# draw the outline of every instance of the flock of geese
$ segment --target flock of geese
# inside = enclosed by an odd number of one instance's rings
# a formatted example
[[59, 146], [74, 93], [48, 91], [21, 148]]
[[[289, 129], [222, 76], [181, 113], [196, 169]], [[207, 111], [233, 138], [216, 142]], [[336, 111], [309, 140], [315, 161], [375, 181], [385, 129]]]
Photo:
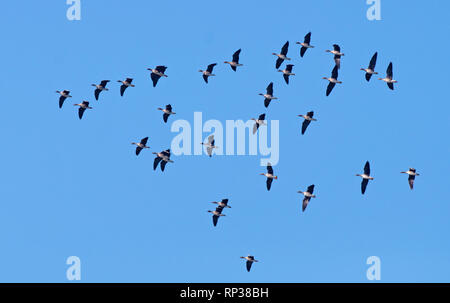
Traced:
[[[334, 65], [330, 77], [322, 77], [329, 82], [326, 89], [326, 96], [329, 96], [336, 84], [341, 84], [342, 82], [338, 80], [338, 71], [341, 66], [341, 59], [344, 54], [338, 44], [333, 44], [333, 50], [327, 50], [325, 51], [334, 55]], [[275, 64], [275, 69], [282, 73], [286, 84], [289, 84], [289, 77], [296, 75], [292, 72], [294, 64], [286, 64], [285, 69], [279, 69], [284, 61], [291, 61], [291, 58], [287, 57], [289, 46], [289, 40], [283, 46], [280, 53], [271, 53], [277, 57]], [[170, 149], [159, 152], [153, 152], [156, 156], [154, 160], [153, 170], [156, 170], [159, 164], [161, 171], [164, 171], [166, 164], [174, 162], [170, 159]], [[223, 199], [220, 201], [211, 202], [217, 205], [215, 211], [209, 210], [207, 212], [212, 214], [213, 226], [217, 225], [219, 217], [226, 216], [222, 213], [225, 208], [231, 208], [228, 204], [228, 199]], [[147, 68], [150, 72], [150, 77], [155, 88], [160, 78], [167, 78], [168, 77], [165, 73], [167, 66], [160, 65], [153, 68]], [[364, 166], [364, 170], [362, 174], [355, 174], [362, 178], [361, 185], [361, 194], [365, 193], [369, 181], [374, 179], [370, 174], [370, 164], [368, 160]], [[311, 198], [317, 198], [314, 194], [314, 184], [307, 187], [306, 191], [297, 191], [303, 196], [302, 213], [306, 210]], [[371, 59], [367, 68], [361, 68], [365, 73], [365, 80], [370, 81], [373, 74], [378, 74], [375, 69], [378, 54], [375, 52]], [[266, 172], [259, 174], [266, 177], [266, 187], [269, 192], [273, 181], [278, 179], [270, 163], [267, 163]], [[266, 89], [266, 92], [258, 94], [264, 97], [264, 106], [268, 108], [272, 100], [279, 99], [274, 96], [273, 82], [270, 82]], [[393, 67], [391, 61], [386, 69], [386, 77], [378, 79], [386, 82], [389, 89], [394, 90], [394, 83], [398, 83], [393, 78]], [[303, 58], [308, 49], [315, 48], [310, 44], [311, 38], [311, 31], [304, 38], [304, 42], [295, 42], [301, 46], [299, 56]], [[304, 119], [301, 130], [301, 134], [303, 135], [312, 121], [317, 121], [314, 117], [314, 112], [310, 111], [303, 115], [297, 115]], [[244, 66], [238, 61], [242, 49], [238, 49], [233, 55], [231, 61], [224, 61], [225, 64], [229, 64], [232, 70], [236, 72], [238, 67]], [[98, 102], [101, 92], [110, 90], [106, 87], [110, 80], [103, 80], [98, 84], [91, 84], [95, 87], [94, 96]], [[198, 70], [202, 75], [204, 82], [208, 83], [209, 77], [215, 76], [213, 70], [217, 63], [212, 63], [207, 66], [206, 70]], [[136, 145], [135, 153], [138, 157], [142, 150], [150, 148], [147, 144], [149, 138], [145, 137], [138, 142], [132, 142], [131, 144]], [[211, 157], [215, 148], [219, 148], [215, 145], [214, 135], [210, 135], [207, 143], [201, 143], [206, 149], [208, 156]], [[136, 87], [132, 84], [133, 78], [127, 78], [124, 80], [117, 80], [120, 84], [120, 96], [124, 96], [126, 89], [130, 87]], [[410, 189], [413, 189], [415, 177], [419, 175], [414, 168], [409, 168], [409, 170], [401, 172], [408, 175], [408, 181]], [[90, 105], [89, 101], [84, 100], [73, 106], [78, 106], [78, 114], [81, 120], [86, 109], [92, 109]], [[170, 103], [163, 108], [156, 108], [163, 112], [163, 122], [167, 123], [169, 116], [175, 114]], [[55, 91], [60, 95], [59, 100], [59, 108], [62, 108], [66, 99], [72, 97], [69, 90]], [[261, 114], [257, 119], [252, 118], [255, 122], [253, 129], [253, 135], [257, 132], [260, 126], [265, 125], [265, 118], [266, 114]], [[239, 257], [246, 260], [246, 265], [247, 271], [250, 271], [251, 267], [254, 262], [258, 262], [252, 254], [245, 257]]]

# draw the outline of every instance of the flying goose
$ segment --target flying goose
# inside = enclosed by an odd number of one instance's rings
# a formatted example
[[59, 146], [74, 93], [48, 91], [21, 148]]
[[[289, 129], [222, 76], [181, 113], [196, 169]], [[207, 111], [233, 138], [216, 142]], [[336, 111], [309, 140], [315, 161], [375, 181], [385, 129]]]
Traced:
[[286, 56], [288, 51], [289, 43], [289, 41], [287, 41], [283, 46], [281, 50], [280, 54], [274, 53], [271, 54], [274, 55], [278, 57], [276, 61], [276, 65], [275, 66], [277, 70], [280, 67], [284, 60], [292, 60]]
[[211, 213], [213, 214], [212, 219], [213, 217], [213, 225], [216, 226], [218, 221], [218, 218], [221, 216], [225, 216], [222, 212], [223, 208], [221, 207], [217, 207], [215, 211], [208, 210], [207, 212]]
[[232, 61], [231, 62], [227, 61], [223, 62], [229, 64], [233, 71], [236, 71], [236, 67], [239, 66], [243, 66], [243, 64], [239, 64], [239, 57], [241, 50], [242, 49], [238, 49], [233, 55]]
[[126, 88], [130, 87], [134, 87], [136, 86], [132, 84], [133, 79], [131, 78], [126, 78], [126, 80], [122, 81], [123, 80], [118, 80], [119, 83], [123, 83], [122, 84], [120, 87], [120, 94], [122, 97], [124, 93], [126, 89]]
[[360, 70], [364, 71], [366, 72], [365, 77], [367, 81], [371, 81], [370, 80], [373, 74], [377, 74], [379, 73], [375, 72], [375, 67], [377, 59], [377, 52], [375, 52], [375, 53], [372, 57], [369, 64], [368, 68], [361, 68]]
[[146, 148], [150, 148], [150, 147], [146, 145], [148, 140], [148, 137], [146, 137], [142, 139], [141, 140], [139, 143], [133, 142], [130, 144], [135, 145], [136, 145], [136, 157], [140, 153], [142, 149]]
[[260, 175], [263, 175], [267, 177], [266, 184], [268, 192], [269, 191], [270, 191], [271, 186], [273, 179], [277, 179], [278, 177], [273, 174], [273, 169], [271, 165], [271, 163], [267, 163], [267, 173], [260, 173]]
[[292, 64], [287, 64], [285, 69], [283, 70], [278, 70], [278, 72], [282, 72], [283, 73], [283, 77], [287, 85], [288, 83], [289, 85], [289, 76], [295, 75], [295, 73], [292, 73], [292, 69], [294, 65]]
[[302, 212], [304, 212], [307, 206], [310, 201], [311, 198], [316, 198], [315, 194], [314, 196], [313, 194], [314, 188], [314, 184], [308, 187], [306, 191], [298, 191], [298, 193], [300, 193], [304, 195], [304, 197], [302, 205]]
[[89, 102], [87, 101], [83, 101], [83, 102], [78, 104], [74, 104], [74, 106], [79, 106], [78, 112], [79, 118], [80, 119], [82, 119], [84, 113], [86, 109], [91, 109], [93, 108], [89, 106]]
[[249, 273], [252, 266], [253, 262], [260, 262], [257, 260], [255, 260], [254, 256], [249, 255], [246, 257], [242, 257], [244, 256], [239, 257], [242, 259], [246, 259], [247, 260], [246, 265], [247, 270]]
[[365, 164], [364, 169], [364, 173], [362, 174], [356, 174], [356, 176], [360, 176], [362, 179], [361, 186], [361, 190], [362, 194], [364, 194], [369, 180], [373, 180], [374, 178], [370, 176], [370, 165], [368, 160]]
[[153, 83], [153, 87], [156, 87], [156, 85], [158, 81], [161, 77], [168, 77], [165, 73], [165, 72], [167, 68], [166, 66], [155, 66], [157, 67], [153, 69], [151, 68], [147, 68], [147, 70], [151, 71], [151, 73], [150, 75]]
[[269, 105], [271, 101], [271, 100], [278, 99], [278, 98], [273, 96], [273, 82], [270, 82], [266, 89], [266, 94], [259, 93], [259, 95], [263, 96], [265, 98], [264, 101], [264, 106], [267, 108]]
[[208, 77], [213, 76], [215, 76], [215, 74], [212, 74], [214, 66], [218, 65], [216, 64], [218, 63], [214, 63], [207, 66], [207, 70], [198, 70], [203, 74], [203, 78], [206, 83], [208, 83]]
[[95, 87], [96, 87], [95, 92], [94, 90], [95, 99], [98, 100], [100, 92], [104, 91], [108, 91], [110, 89], [106, 88], [107, 83], [111, 81], [109, 80], [102, 80], [99, 85], [95, 84], [90, 84]]
[[212, 152], [214, 148], [218, 148], [218, 146], [215, 146], [215, 144], [214, 135], [210, 135], [208, 138], [208, 143], [205, 143], [201, 142], [201, 144], [207, 147], [207, 154], [210, 156], [208, 157], [212, 157]]
[[66, 98], [71, 98], [72, 96], [70, 95], [70, 91], [66, 90], [62, 90], [64, 91], [56, 91], [56, 93], [60, 94], [59, 103], [59, 108], [62, 108], [64, 102]]
[[299, 117], [303, 117], [304, 119], [303, 123], [302, 124], [302, 129], [301, 131], [302, 135], [304, 134], [307, 128], [311, 121], [317, 121], [317, 119], [313, 118], [314, 113], [312, 110], [305, 115], [298, 115]]
[[165, 109], [161, 108], [156, 108], [159, 110], [163, 111], [163, 120], [166, 124], [168, 119], [168, 118], [170, 115], [177, 114], [174, 112], [172, 112], [172, 107], [169, 103], [168, 105], [166, 105]]
[[416, 169], [414, 168], [409, 168], [409, 170], [401, 173], [407, 174], [409, 175], [408, 180], [409, 185], [411, 190], [413, 190], [414, 183], [415, 177], [416, 176], [420, 176], [420, 174], [416, 173]]
[[228, 205], [228, 199], [222, 199], [222, 200], [218, 202], [216, 201], [211, 202], [211, 203], [216, 204], [223, 209], [224, 208], [230, 208], [232, 207]]
[[322, 78], [329, 81], [326, 92], [326, 96], [329, 96], [335, 85], [337, 83], [341, 84], [342, 82], [337, 80], [338, 76], [338, 67], [336, 64], [332, 71], [331, 77], [330, 78], [324, 77]]
[[308, 48], [314, 48], [314, 46], [310, 45], [311, 33], [310, 31], [309, 33], [305, 35], [303, 44], [302, 42], [296, 42], [296, 44], [300, 44], [302, 46], [300, 50], [300, 56], [303, 57], [305, 53]]
[[156, 156], [153, 167], [155, 171], [160, 161], [161, 163], [160, 167], [162, 172], [163, 170], [164, 172], [165, 166], [167, 163], [168, 162], [172, 163], [175, 161], [170, 160], [170, 149], [168, 149], [159, 153], [153, 152]]
[[340, 66], [341, 56], [345, 56], [343, 55], [345, 54], [341, 53], [340, 46], [336, 44], [333, 44], [333, 50], [326, 50], [326, 52], [330, 52], [330, 53], [334, 54], [334, 58], [336, 66], [340, 69]]
[[260, 126], [263, 125], [265, 125], [265, 114], [261, 114], [258, 118], [258, 119], [253, 118], [250, 120], [254, 120], [255, 122], [253, 129], [253, 134], [255, 134]]
[[387, 86], [392, 90], [394, 90], [394, 86], [393, 84], [398, 82], [397, 80], [393, 80], [393, 75], [392, 62], [389, 63], [386, 73], [386, 77], [384, 78], [379, 78], [379, 80], [381, 80], [387, 83]]

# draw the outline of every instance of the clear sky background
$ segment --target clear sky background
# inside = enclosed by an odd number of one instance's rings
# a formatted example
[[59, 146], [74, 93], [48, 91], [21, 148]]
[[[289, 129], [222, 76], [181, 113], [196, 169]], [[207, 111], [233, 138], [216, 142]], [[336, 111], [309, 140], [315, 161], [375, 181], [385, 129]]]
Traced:
[[[80, 22], [66, 19], [67, 1], [25, 1], [2, 2], [0, 24], [2, 28], [0, 129], [2, 138], [0, 180], [0, 282], [66, 282], [66, 258], [78, 255], [82, 264], [82, 282], [366, 282], [367, 257], [381, 257], [381, 282], [450, 282], [449, 119], [448, 81], [449, 1], [381, 1], [381, 21], [368, 21], [366, 1], [149, 1], [82, 1]], [[152, 170], [154, 156], [150, 153], [168, 148], [174, 135], [169, 129], [175, 118], [193, 121], [193, 112], [202, 111], [204, 120], [248, 119], [265, 112], [268, 119], [280, 120], [280, 162], [274, 169], [279, 178], [267, 192], [259, 156], [174, 156], [164, 172]], [[398, 83], [393, 92], [375, 76], [368, 84], [359, 68], [367, 66], [374, 51], [378, 51], [377, 71], [383, 76], [391, 60]], [[334, 63], [331, 55], [324, 52], [338, 42], [345, 54], [339, 76], [344, 84], [336, 86], [330, 97], [325, 97], [327, 82], [320, 77], [329, 76]], [[288, 87], [274, 67], [276, 53], [288, 39], [295, 74]], [[209, 202], [229, 197], [231, 207], [215, 228], [207, 211], [215, 206]], [[360, 192], [360, 177], [366, 160], [370, 161], [374, 178], [363, 197]], [[153, 89], [147, 68], [166, 64], [168, 76]], [[302, 214], [300, 193], [314, 183], [317, 196]], [[311, 124], [304, 137], [300, 133], [302, 118], [295, 116], [313, 109], [318, 121]], [[266, 110], [260, 95], [271, 80], [278, 98]], [[224, 63], [240, 47], [243, 66], [235, 73]], [[109, 90], [95, 101], [91, 84], [110, 78]], [[414, 166], [420, 174], [413, 192], [409, 189], [406, 175], [398, 173]], [[206, 85], [197, 70], [217, 61], [214, 78]], [[313, 46], [302, 59], [297, 44], [309, 30]], [[147, 136], [150, 148], [136, 157], [131, 142]], [[94, 107], [79, 121], [74, 104], [85, 99]], [[120, 97], [117, 80], [132, 77], [136, 86]], [[158, 107], [171, 103], [176, 113], [165, 125]], [[59, 110], [57, 90], [69, 89], [73, 97]], [[259, 261], [248, 274], [240, 256], [253, 254]]]

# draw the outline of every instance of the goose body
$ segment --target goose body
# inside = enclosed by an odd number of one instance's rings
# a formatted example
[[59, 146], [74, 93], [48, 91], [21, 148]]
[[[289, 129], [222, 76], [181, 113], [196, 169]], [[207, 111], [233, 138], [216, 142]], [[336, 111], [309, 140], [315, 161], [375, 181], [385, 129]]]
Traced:
[[236, 72], [236, 67], [241, 66], [243, 66], [244, 65], [239, 63], [239, 58], [241, 50], [242, 49], [238, 49], [233, 55], [232, 61], [224, 61], [224, 63], [229, 64], [232, 69], [232, 70]]
[[132, 84], [133, 79], [131, 78], [127, 78], [124, 80], [120, 80], [116, 81], [123, 84], [120, 87], [120, 94], [122, 97], [125, 91], [128, 87], [134, 87], [136, 86]]
[[207, 83], [208, 83], [208, 78], [212, 76], [215, 76], [215, 74], [212, 74], [214, 66], [218, 64], [216, 63], [215, 63], [208, 65], [208, 66], [206, 70], [199, 70], [199, 72], [201, 72], [203, 76], [204, 81]]
[[246, 261], [246, 268], [248, 272], [250, 272], [252, 265], [255, 262], [260, 262], [254, 258], [254, 256], [249, 255], [246, 257], [242, 256], [239, 258], [247, 260]]
[[302, 202], [302, 212], [304, 212], [306, 208], [309, 203], [311, 198], [315, 198], [317, 197], [313, 194], [314, 190], [314, 186], [316, 186], [313, 184], [308, 187], [306, 191], [298, 191], [298, 193], [300, 193], [304, 195], [304, 198]]
[[272, 82], [267, 86], [266, 91], [266, 93], [264, 94], [260, 93], [258, 94], [262, 96], [265, 98], [264, 101], [264, 106], [267, 108], [272, 100], [278, 99], [278, 98], [273, 96], [273, 82]]
[[70, 91], [68, 90], [64, 90], [62, 91], [55, 91], [60, 95], [59, 102], [59, 108], [62, 108], [64, 102], [66, 98], [71, 98], [72, 96], [70, 95]]
[[170, 162], [171, 163], [175, 162], [171, 160], [170, 159], [170, 149], [168, 149], [166, 150], [158, 153], [154, 152], [152, 153], [156, 155], [156, 157], [154, 161], [154, 163], [153, 167], [155, 171], [159, 163], [161, 163], [160, 165], [161, 171], [164, 171], [166, 164]]
[[228, 205], [228, 199], [222, 199], [222, 201], [214, 201], [210, 203], [216, 204], [219, 206], [217, 207], [226, 208], [230, 208], [232, 207]]
[[374, 180], [374, 178], [370, 176], [370, 165], [369, 161], [366, 161], [364, 168], [364, 173], [362, 174], [356, 174], [356, 176], [358, 176], [362, 178], [361, 187], [361, 193], [364, 194], [366, 190], [367, 185], [369, 180]]
[[408, 181], [410, 189], [413, 190], [415, 177], [420, 175], [421, 174], [417, 173], [415, 168], [410, 168], [408, 169], [410, 170], [401, 172], [408, 175]]
[[344, 53], [341, 53], [341, 50], [339, 45], [337, 44], [333, 44], [333, 50], [326, 50], [326, 52], [328, 52], [335, 55], [334, 56], [335, 63], [338, 69], [340, 69], [340, 66], [341, 56], [344, 56]]
[[313, 118], [314, 114], [314, 113], [312, 110], [305, 115], [297, 115], [300, 117], [304, 118], [304, 120], [302, 124], [302, 129], [301, 131], [302, 135], [304, 134], [307, 128], [311, 122], [312, 121], [317, 121], [317, 119]]
[[277, 179], [278, 177], [274, 175], [273, 169], [270, 163], [268, 163], [267, 166], [267, 173], [260, 173], [260, 175], [262, 175], [266, 177], [266, 186], [268, 191], [270, 191], [271, 187], [271, 186], [273, 179]]
[[136, 152], [135, 150], [136, 156], [140, 153], [142, 149], [146, 148], [150, 148], [150, 147], [146, 145], [148, 140], [148, 137], [144, 137], [146, 138], [141, 139], [141, 141], [137, 143], [135, 142], [130, 143], [133, 145], [136, 145]]
[[302, 46], [300, 50], [300, 56], [303, 57], [307, 49], [315, 47], [310, 44], [311, 36], [311, 32], [310, 32], [304, 36], [304, 42], [296, 42], [296, 44], [298, 44]]
[[393, 84], [398, 82], [398, 81], [393, 79], [393, 66], [391, 61], [390, 64], [388, 66], [386, 73], [386, 77], [384, 78], [379, 78], [379, 80], [381, 80], [387, 83], [387, 86], [392, 90], [394, 90], [394, 86]]
[[176, 113], [172, 111], [172, 107], [169, 103], [164, 109], [162, 108], [157, 108], [157, 109], [162, 111], [163, 113], [163, 120], [166, 124], [168, 120], [168, 118], [169, 116], [175, 114], [176, 114]]
[[375, 68], [377, 59], [377, 52], [375, 52], [375, 53], [372, 57], [370, 61], [369, 66], [366, 68], [359, 69], [366, 72], [365, 77], [367, 81], [370, 81], [372, 75], [374, 74], [378, 74], [379, 73], [375, 72]]
[[255, 121], [255, 123], [253, 129], [253, 134], [255, 134], [261, 125], [265, 125], [265, 114], [261, 114], [258, 118], [258, 119], [251, 118], [253, 119], [250, 119]]
[[294, 65], [292, 64], [287, 64], [285, 69], [283, 70], [278, 70], [278, 72], [282, 72], [283, 73], [283, 77], [287, 85], [288, 83], [289, 85], [289, 76], [292, 76], [296, 74], [291, 72]]
[[147, 68], [147, 70], [151, 71], [150, 77], [151, 77], [153, 83], [153, 87], [156, 87], [157, 84], [159, 79], [162, 77], [168, 77], [165, 73], [165, 72], [167, 68], [166, 66], [157, 66], [154, 68]]
[[202, 145], [206, 146], [208, 156], [211, 157], [212, 157], [212, 153], [213, 149], [217, 148], [219, 147], [215, 145], [215, 142], [214, 135], [210, 135], [208, 138], [208, 142], [207, 143], [201, 142]]
[[89, 106], [89, 102], [87, 101], [83, 101], [83, 102], [78, 104], [74, 104], [74, 106], [79, 106], [78, 113], [80, 121], [81, 120], [86, 109], [91, 109], [93, 108]]
[[90, 84], [96, 88], [94, 92], [95, 99], [98, 100], [99, 98], [99, 94], [103, 91], [107, 91], [109, 90], [106, 86], [110, 80], [103, 80], [99, 83], [101, 84]]
[[338, 80], [338, 67], [336, 64], [332, 71], [331, 77], [323, 77], [323, 79], [325, 79], [329, 81], [326, 92], [326, 96], [329, 96], [334, 87], [337, 83], [339, 84], [343, 83], [342, 82]]
[[287, 41], [283, 46], [280, 53], [279, 54], [275, 53], [272, 53], [272, 55], [274, 55], [278, 57], [276, 61], [276, 65], [275, 66], [277, 70], [280, 67], [284, 60], [291, 60], [291, 59], [287, 57], [287, 54], [289, 45], [289, 41]]

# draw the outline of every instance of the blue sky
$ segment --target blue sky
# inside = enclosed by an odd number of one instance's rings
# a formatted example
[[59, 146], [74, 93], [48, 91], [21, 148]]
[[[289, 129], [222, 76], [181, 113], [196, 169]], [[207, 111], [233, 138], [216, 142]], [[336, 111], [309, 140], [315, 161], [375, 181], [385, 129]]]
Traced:
[[[82, 264], [82, 282], [366, 282], [367, 257], [381, 257], [381, 282], [449, 282], [450, 263], [448, 177], [450, 144], [448, 139], [450, 106], [446, 95], [449, 40], [448, 1], [381, 1], [381, 21], [370, 21], [366, 19], [367, 1], [359, 0], [344, 4], [340, 1], [194, 1], [130, 1], [82, 0], [81, 21], [67, 21], [65, 1], [27, 1], [4, 2], [0, 15], [2, 30], [1, 69], [2, 106], [0, 124], [2, 137], [0, 185], [0, 282], [66, 282], [66, 258], [78, 255]], [[152, 171], [153, 152], [169, 148], [174, 135], [156, 108], [171, 103], [178, 119], [193, 120], [193, 112], [202, 111], [204, 120], [250, 119], [266, 111], [268, 120], [280, 120], [280, 162], [274, 169], [279, 178], [267, 192], [258, 156], [178, 156], [164, 171]], [[390, 60], [394, 65], [394, 76], [399, 82], [393, 92], [375, 77], [367, 84], [361, 70], [378, 50], [377, 70], [383, 77]], [[325, 98], [326, 81], [320, 77], [329, 76], [333, 65], [332, 56], [324, 52], [337, 42], [345, 54], [338, 79], [344, 82]], [[274, 67], [276, 53], [288, 39], [295, 75], [287, 86]], [[211, 201], [228, 198], [232, 207], [214, 228], [207, 210], [213, 208]], [[374, 178], [363, 197], [360, 192], [360, 180], [354, 174], [361, 173], [366, 160], [370, 161]], [[168, 76], [153, 89], [147, 67], [166, 64]], [[317, 196], [301, 214], [301, 197], [297, 192], [314, 183]], [[259, 95], [272, 80], [278, 98], [266, 110]], [[304, 137], [300, 133], [302, 119], [296, 116], [313, 109], [318, 121], [311, 124]], [[236, 74], [224, 63], [240, 47], [243, 66]], [[99, 101], [94, 101], [92, 84], [110, 78], [110, 91], [102, 93]], [[420, 174], [413, 192], [408, 188], [407, 177], [399, 172], [414, 166]], [[72, 104], [85, 99], [94, 107], [80, 121]], [[206, 86], [197, 70], [218, 61], [214, 76]], [[297, 44], [309, 30], [313, 46], [302, 59]], [[150, 148], [136, 157], [131, 142], [147, 136]], [[132, 77], [136, 86], [120, 97], [118, 79]], [[69, 89], [73, 97], [59, 110], [56, 90]], [[252, 254], [261, 261], [248, 273], [240, 256]]]

